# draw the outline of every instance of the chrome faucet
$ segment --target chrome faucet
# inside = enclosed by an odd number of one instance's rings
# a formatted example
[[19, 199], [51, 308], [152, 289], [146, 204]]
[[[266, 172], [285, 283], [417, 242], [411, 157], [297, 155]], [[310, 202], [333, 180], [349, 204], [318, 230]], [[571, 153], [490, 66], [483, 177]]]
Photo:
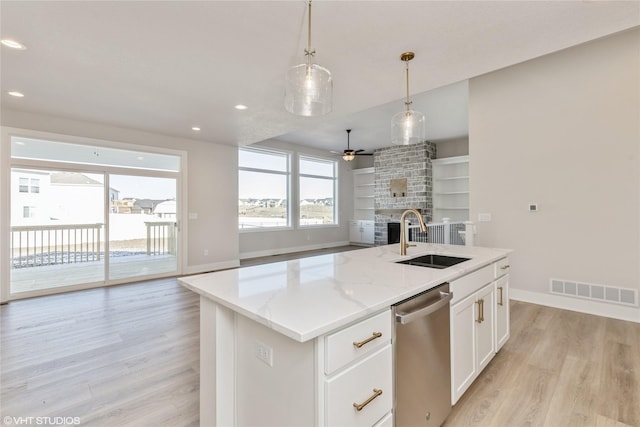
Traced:
[[413, 244], [409, 244], [406, 240], [406, 232], [405, 217], [410, 213], [412, 213], [419, 219], [420, 229], [422, 232], [426, 232], [427, 228], [420, 213], [415, 209], [409, 209], [405, 210], [401, 216], [400, 223], [400, 255], [406, 255], [406, 251], [408, 247], [417, 245]]

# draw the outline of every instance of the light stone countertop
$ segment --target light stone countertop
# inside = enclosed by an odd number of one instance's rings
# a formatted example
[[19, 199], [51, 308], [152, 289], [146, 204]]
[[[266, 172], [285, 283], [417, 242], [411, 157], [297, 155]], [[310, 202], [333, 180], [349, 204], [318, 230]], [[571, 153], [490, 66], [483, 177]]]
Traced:
[[[198, 294], [249, 318], [297, 341], [304, 342], [342, 327], [447, 281], [453, 280], [507, 256], [511, 251], [506, 249], [418, 243], [416, 247], [409, 247], [406, 256], [399, 256], [399, 244], [382, 246], [221, 271], [179, 278], [179, 283]], [[472, 259], [445, 269], [436, 269], [400, 264], [394, 262], [430, 253], [463, 257]]]

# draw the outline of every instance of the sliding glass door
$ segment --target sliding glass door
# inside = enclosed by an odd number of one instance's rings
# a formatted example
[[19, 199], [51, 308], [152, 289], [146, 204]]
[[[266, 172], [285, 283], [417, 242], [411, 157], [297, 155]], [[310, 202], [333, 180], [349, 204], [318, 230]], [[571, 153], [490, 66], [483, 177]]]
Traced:
[[110, 194], [109, 233], [109, 278], [113, 280], [175, 272], [177, 268], [178, 243], [177, 236], [176, 179], [169, 178], [127, 175], [109, 175]]
[[179, 188], [181, 156], [174, 154], [164, 154], [19, 137], [12, 137], [11, 152], [10, 287], [10, 296], [29, 296], [179, 274]]
[[104, 240], [104, 175], [87, 172], [18, 168], [11, 168], [11, 224], [10, 231], [11, 293], [19, 293], [73, 285], [99, 283], [105, 281]]

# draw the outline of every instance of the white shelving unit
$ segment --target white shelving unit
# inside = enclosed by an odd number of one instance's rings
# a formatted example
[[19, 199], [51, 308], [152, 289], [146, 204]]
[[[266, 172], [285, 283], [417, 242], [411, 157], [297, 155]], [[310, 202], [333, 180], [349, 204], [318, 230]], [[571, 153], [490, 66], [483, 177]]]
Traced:
[[374, 208], [375, 196], [374, 191], [375, 187], [374, 176], [374, 168], [353, 169], [353, 214], [350, 226], [350, 241], [357, 244], [374, 245]]
[[465, 221], [469, 220], [469, 155], [432, 160], [433, 182], [433, 222], [442, 222], [442, 218], [448, 218], [452, 221]]
[[353, 188], [354, 205], [353, 220], [374, 220], [374, 189], [375, 185], [374, 180], [374, 168], [353, 169], [353, 176], [354, 190]]

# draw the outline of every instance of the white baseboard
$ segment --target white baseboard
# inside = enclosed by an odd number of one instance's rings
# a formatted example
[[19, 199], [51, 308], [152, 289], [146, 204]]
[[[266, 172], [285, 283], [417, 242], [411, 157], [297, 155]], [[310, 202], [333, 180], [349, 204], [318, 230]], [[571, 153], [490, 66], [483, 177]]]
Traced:
[[622, 320], [640, 323], [640, 308], [636, 307], [630, 307], [588, 300], [566, 297], [559, 295], [535, 292], [514, 288], [510, 288], [509, 293], [510, 298], [514, 300], [532, 303], [557, 308]]
[[240, 258], [241, 260], [259, 257], [278, 255], [299, 252], [329, 248], [343, 246], [347, 246], [351, 244], [347, 241], [343, 241], [339, 242], [336, 242], [319, 244], [304, 246], [284, 248], [277, 248], [266, 250], [260, 251], [246, 252], [240, 253]]
[[240, 263], [238, 259], [234, 259], [236, 260], [232, 260], [214, 263], [197, 265], [193, 266], [184, 266], [182, 274], [185, 275], [190, 275], [209, 272], [226, 269], [235, 268], [239, 267]]

